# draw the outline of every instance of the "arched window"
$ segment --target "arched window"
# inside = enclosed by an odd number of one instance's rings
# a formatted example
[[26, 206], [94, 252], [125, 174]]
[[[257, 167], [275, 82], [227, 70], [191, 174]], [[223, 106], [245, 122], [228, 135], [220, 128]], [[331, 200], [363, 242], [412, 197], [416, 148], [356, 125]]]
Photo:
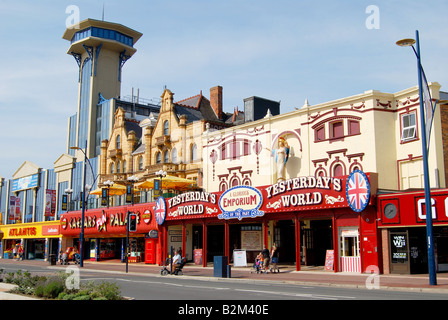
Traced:
[[121, 136], [119, 135], [117, 135], [116, 142], [116, 149], [120, 149], [121, 147]]
[[164, 123], [163, 128], [163, 135], [169, 135], [169, 122], [167, 119]]
[[221, 191], [225, 191], [227, 190], [227, 186], [226, 182], [221, 182], [220, 185], [219, 190]]
[[177, 164], [178, 163], [177, 154], [177, 149], [175, 148], [173, 148], [171, 152], [171, 161], [173, 164]]
[[117, 173], [120, 173], [121, 169], [121, 163], [119, 160], [117, 163]]
[[193, 144], [191, 147], [190, 154], [190, 158], [191, 162], [192, 162], [196, 160], [197, 160], [197, 148], [196, 144]]
[[113, 174], [114, 172], [114, 165], [113, 161], [110, 165], [110, 173]]
[[125, 159], [123, 162], [123, 173], [126, 173], [127, 171], [127, 162]]
[[164, 153], [164, 163], [169, 163], [169, 153], [170, 152], [166, 151]]
[[160, 164], [161, 162], [161, 153], [159, 152], [157, 152], [156, 157], [156, 164]]
[[333, 177], [335, 177], [342, 176], [343, 174], [343, 170], [344, 172], [342, 165], [338, 164], [334, 166], [333, 171]]

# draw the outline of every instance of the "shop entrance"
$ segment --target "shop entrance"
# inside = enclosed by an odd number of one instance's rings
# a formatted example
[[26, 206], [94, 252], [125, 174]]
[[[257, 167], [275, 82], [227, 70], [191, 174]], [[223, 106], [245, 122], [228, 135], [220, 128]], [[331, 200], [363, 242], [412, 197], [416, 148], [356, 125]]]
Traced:
[[296, 259], [295, 246], [295, 222], [292, 220], [281, 220], [277, 222], [274, 228], [274, 236], [273, 240], [278, 249], [279, 255], [279, 262], [281, 263], [294, 264]]
[[[207, 250], [206, 255], [207, 262], [214, 262], [214, 256], [223, 256], [225, 252], [224, 229], [224, 225], [207, 225]], [[203, 226], [193, 226], [193, 258], [194, 256], [194, 250], [203, 249]], [[202, 259], [204, 259], [204, 253], [202, 253]]]
[[301, 264], [307, 266], [325, 266], [326, 251], [334, 249], [333, 242], [332, 220], [303, 220], [301, 223]]
[[214, 256], [223, 256], [225, 252], [224, 244], [224, 225], [208, 225], [207, 228], [207, 262], [214, 262]]

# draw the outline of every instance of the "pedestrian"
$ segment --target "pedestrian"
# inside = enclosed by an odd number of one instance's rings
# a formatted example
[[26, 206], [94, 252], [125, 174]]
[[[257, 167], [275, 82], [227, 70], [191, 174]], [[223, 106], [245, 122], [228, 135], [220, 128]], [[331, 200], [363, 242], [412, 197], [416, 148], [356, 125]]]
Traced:
[[276, 269], [278, 274], [279, 270], [278, 265], [277, 267], [279, 255], [278, 250], [275, 244], [274, 244], [271, 250], [270, 256], [271, 258], [271, 272], [275, 272]]
[[265, 271], [266, 274], [269, 269], [270, 258], [270, 253], [268, 249], [267, 250], [266, 245], [263, 245], [263, 250], [261, 252], [263, 256], [263, 267]]
[[20, 245], [18, 249], [18, 260], [23, 260], [23, 256], [24, 252], [23, 245]]
[[13, 259], [17, 259], [18, 252], [18, 248], [19, 244], [16, 244], [13, 249]]

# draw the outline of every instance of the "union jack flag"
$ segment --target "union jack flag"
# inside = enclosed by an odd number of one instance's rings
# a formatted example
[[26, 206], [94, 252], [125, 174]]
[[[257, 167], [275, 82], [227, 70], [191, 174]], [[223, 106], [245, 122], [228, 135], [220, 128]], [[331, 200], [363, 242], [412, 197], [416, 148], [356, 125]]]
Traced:
[[354, 170], [349, 176], [347, 180], [346, 191], [347, 198], [349, 205], [352, 210], [356, 212], [360, 212], [364, 210], [368, 204], [370, 199], [370, 185], [367, 177], [364, 172], [358, 170]]
[[166, 203], [164, 197], [159, 197], [156, 202], [155, 208], [155, 212], [156, 220], [159, 225], [161, 225], [164, 223], [166, 216], [166, 211], [167, 213], [166, 207]]

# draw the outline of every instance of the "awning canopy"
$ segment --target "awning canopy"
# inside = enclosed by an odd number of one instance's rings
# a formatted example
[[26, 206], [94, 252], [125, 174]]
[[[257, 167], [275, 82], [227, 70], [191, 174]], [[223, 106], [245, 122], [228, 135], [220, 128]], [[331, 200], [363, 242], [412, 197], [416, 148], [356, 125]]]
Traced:
[[161, 180], [162, 182], [162, 189], [166, 189], [183, 190], [187, 189], [191, 186], [197, 182], [194, 180], [187, 179], [169, 175], [167, 175], [161, 179], [159, 178], [153, 178], [136, 184], [136, 187], [142, 189], [150, 189], [154, 188], [154, 180]]
[[[122, 195], [126, 193], [127, 191], [127, 187], [123, 185], [117, 184], [114, 183], [113, 185], [109, 187], [109, 194], [110, 196], [115, 195]], [[102, 195], [102, 188], [98, 188], [90, 192], [90, 194], [95, 195]], [[134, 192], [139, 192], [139, 190], [134, 188]]]

